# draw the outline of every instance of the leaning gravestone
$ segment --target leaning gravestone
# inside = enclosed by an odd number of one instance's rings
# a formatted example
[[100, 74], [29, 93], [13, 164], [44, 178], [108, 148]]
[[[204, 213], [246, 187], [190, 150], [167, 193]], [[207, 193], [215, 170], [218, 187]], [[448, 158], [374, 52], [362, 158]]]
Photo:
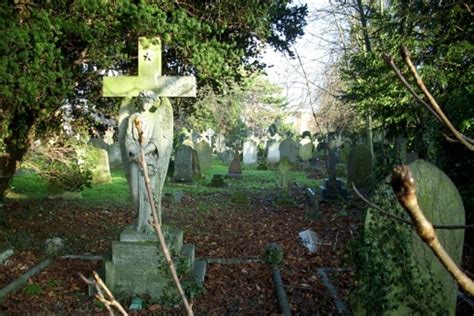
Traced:
[[[159, 38], [140, 38], [138, 53], [138, 76], [104, 77], [103, 97], [124, 97], [119, 114], [119, 137], [125, 170], [136, 216], [133, 225], [125, 229], [120, 235], [120, 240], [112, 243], [112, 259], [105, 262], [105, 280], [109, 289], [116, 295], [149, 295], [153, 301], [158, 301], [162, 298], [178, 295], [169, 272], [152, 226], [151, 203], [148, 199], [143, 173], [137, 161], [140, 149], [138, 142], [140, 135], [136, 125], [140, 125], [143, 132], [145, 159], [147, 163], [159, 222], [161, 222], [161, 200], [172, 149], [173, 135], [173, 110], [167, 97], [196, 97], [196, 82], [194, 77], [183, 77], [161, 76], [161, 44]], [[200, 281], [205, 270], [205, 265], [194, 260], [194, 245], [183, 245], [183, 231], [169, 228], [164, 231], [171, 253], [181, 254], [182, 263], [179, 262], [175, 265], [186, 267], [186, 272], [195, 271]], [[201, 272], [197, 273], [197, 266]]]
[[372, 156], [369, 150], [366, 146], [362, 145], [356, 145], [352, 150], [349, 156], [347, 167], [347, 182], [350, 188], [352, 188], [352, 182], [359, 188], [359, 187], [363, 188], [368, 186], [370, 184], [372, 169]]
[[257, 154], [258, 152], [257, 147], [257, 143], [253, 140], [249, 139], [244, 142], [243, 147], [243, 161], [244, 165], [253, 165], [257, 163]]
[[280, 143], [279, 149], [280, 153], [280, 159], [286, 158], [290, 164], [296, 164], [298, 151], [296, 142], [290, 139], [286, 139]]
[[212, 149], [208, 143], [203, 140], [197, 144], [195, 148], [196, 151], [198, 156], [200, 168], [201, 172], [202, 171], [209, 169], [212, 165]]
[[111, 175], [110, 171], [109, 162], [108, 152], [104, 149], [98, 148], [91, 146], [88, 147], [87, 159], [93, 167], [91, 168], [92, 178], [92, 184], [111, 183]]
[[[369, 306], [371, 298], [366, 295], [373, 295], [377, 302], [387, 301], [379, 312], [388, 315], [412, 315], [416, 314], [455, 315], [458, 288], [454, 280], [428, 247], [420, 238], [412, 228], [387, 218], [375, 210], [369, 209], [365, 222], [364, 243], [371, 247], [371, 258], [364, 263], [362, 268], [374, 272], [359, 281], [366, 283], [368, 288], [374, 291], [357, 296], [354, 313], [358, 315], [365, 315], [367, 310], [376, 313], [373, 306]], [[409, 165], [416, 183], [416, 195], [420, 206], [427, 219], [433, 224], [442, 225], [465, 225], [465, 213], [461, 197], [457, 189], [450, 179], [437, 167], [423, 160], [417, 160]], [[437, 229], [436, 233], [442, 245], [457, 265], [461, 265], [464, 240], [464, 229], [453, 230]], [[399, 215], [406, 215], [404, 210], [398, 203], [388, 184], [384, 183], [378, 187], [372, 201], [378, 204], [383, 203], [384, 208]], [[394, 253], [394, 249], [400, 248], [401, 239], [404, 243], [404, 252]], [[384, 291], [379, 290], [374, 282], [378, 282], [383, 285]], [[429, 303], [433, 306], [424, 306]], [[393, 233], [394, 229], [399, 232]]]
[[311, 139], [308, 137], [306, 137], [300, 141], [299, 144], [299, 157], [304, 161], [306, 161], [312, 158], [313, 154], [313, 145]]

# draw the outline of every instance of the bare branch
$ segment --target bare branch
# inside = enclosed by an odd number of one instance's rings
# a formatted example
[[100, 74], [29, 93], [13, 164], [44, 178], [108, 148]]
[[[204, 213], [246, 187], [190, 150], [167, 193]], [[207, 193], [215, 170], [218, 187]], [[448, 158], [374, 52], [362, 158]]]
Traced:
[[466, 146], [469, 150], [474, 151], [474, 143], [473, 143], [466, 139], [466, 137], [454, 127], [445, 114], [437, 102], [427, 89], [423, 81], [419, 75], [417, 71], [410, 58], [410, 53], [406, 47], [402, 46], [400, 51], [403, 59], [409, 68], [415, 79], [418, 86], [421, 90], [428, 100], [430, 107], [438, 114], [438, 118], [441, 122], [444, 125], [453, 133], [460, 142]]
[[[379, 206], [375, 204], [363, 196], [357, 188], [354, 183], [352, 183], [352, 187], [357, 196], [367, 204], [371, 207], [380, 212], [380, 213], [400, 222], [402, 222], [409, 225], [414, 226], [414, 223], [410, 221], [389, 212], [385, 210]], [[474, 225], [441, 225], [433, 224], [433, 228], [436, 229], [454, 230], [457, 229], [467, 229], [474, 228]]]
[[408, 166], [402, 165], [394, 168], [392, 176], [392, 188], [399, 202], [404, 208], [412, 219], [416, 230], [421, 239], [428, 245], [434, 254], [440, 261], [464, 291], [474, 297], [474, 282], [462, 271], [459, 268], [446, 251], [438, 239], [432, 224], [428, 221], [420, 207], [416, 195], [416, 183]]
[[[112, 307], [116, 308], [122, 315], [128, 315], [128, 314], [119, 302], [115, 298], [106, 285], [97, 273], [93, 270], [94, 281], [87, 279], [83, 274], [79, 273], [78, 274], [83, 281], [87, 284], [95, 286], [97, 293], [95, 296], [97, 300], [99, 300], [105, 307], [108, 311], [110, 315], [114, 315]], [[104, 294], [105, 291], [105, 296]]]
[[148, 173], [143, 144], [143, 131], [141, 128], [141, 121], [137, 118], [134, 123], [139, 135], [140, 152], [140, 156], [139, 163], [143, 170], [144, 177], [148, 200], [150, 204], [152, 212], [153, 221], [152, 225], [157, 235], [164, 256], [176, 287], [182, 299], [184, 305], [186, 309], [188, 315], [193, 316], [192, 306], [189, 304], [176, 272], [176, 269], [167, 246], [158, 216], [153, 196], [151, 184]]

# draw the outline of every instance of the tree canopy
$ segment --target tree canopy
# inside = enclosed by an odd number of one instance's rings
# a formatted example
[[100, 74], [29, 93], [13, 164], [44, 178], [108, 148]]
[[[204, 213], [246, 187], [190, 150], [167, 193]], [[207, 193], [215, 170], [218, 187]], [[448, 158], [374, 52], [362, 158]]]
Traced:
[[[0, 111], [0, 147], [4, 153], [0, 162], [7, 179], [12, 174], [15, 165], [25, 153], [33, 136], [47, 129], [58, 127], [61, 121], [60, 107], [65, 103], [80, 103], [87, 99], [89, 103], [89, 109], [94, 106], [104, 109], [113, 109], [113, 102], [101, 99], [101, 76], [105, 70], [118, 69], [125, 74], [136, 72], [137, 40], [139, 36], [160, 36], [163, 44], [163, 74], [168, 75], [196, 75], [199, 86], [206, 86], [218, 91], [228, 82], [241, 80], [238, 69], [242, 66], [251, 71], [263, 68], [262, 64], [255, 61], [263, 44], [268, 43], [278, 50], [291, 54], [291, 43], [302, 34], [305, 23], [306, 6], [294, 6], [288, 1], [207, 1], [196, 3], [192, 1], [95, 1], [91, 0], [61, 1], [22, 1], [5, 1], [0, 4], [1, 30], [0, 45], [1, 57], [0, 70], [2, 74], [0, 81], [2, 107]], [[0, 196], [7, 186], [2, 179]], [[193, 108], [183, 101], [182, 106]]]

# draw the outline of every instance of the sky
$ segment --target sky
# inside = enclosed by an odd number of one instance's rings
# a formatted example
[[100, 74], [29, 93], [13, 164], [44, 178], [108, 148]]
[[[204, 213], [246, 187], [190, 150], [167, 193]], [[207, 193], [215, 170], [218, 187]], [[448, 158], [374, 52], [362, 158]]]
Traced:
[[[312, 87], [311, 92], [311, 100], [313, 105], [317, 107], [317, 95], [318, 86], [324, 86], [324, 74], [329, 61], [334, 58], [333, 47], [329, 42], [337, 42], [338, 33], [332, 16], [324, 15], [317, 10], [329, 7], [329, 0], [309, 0], [301, 2], [308, 4], [307, 26], [305, 28], [305, 35], [296, 41], [294, 46], [297, 52], [300, 57], [301, 63], [296, 59], [291, 60], [286, 56], [269, 48], [264, 51], [262, 61], [268, 65], [266, 71], [269, 80], [283, 88], [282, 94], [288, 98], [291, 108], [305, 108], [310, 112], [310, 103], [308, 95], [308, 86]], [[304, 72], [312, 83], [306, 83]], [[304, 73], [301, 66], [303, 64]]]

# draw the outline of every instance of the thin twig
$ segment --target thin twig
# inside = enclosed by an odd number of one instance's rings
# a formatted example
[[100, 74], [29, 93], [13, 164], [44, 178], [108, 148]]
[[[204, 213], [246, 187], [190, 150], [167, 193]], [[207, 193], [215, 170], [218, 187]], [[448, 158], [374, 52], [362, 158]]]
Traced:
[[188, 315], [193, 316], [192, 306], [189, 304], [185, 294], [178, 277], [175, 266], [168, 249], [162, 230], [160, 221], [159, 221], [155, 204], [152, 192], [151, 184], [148, 173], [147, 169], [147, 165], [145, 161], [145, 156], [143, 144], [143, 132], [141, 128], [141, 124], [139, 119], [137, 118], [134, 123], [139, 135], [140, 153], [139, 163], [143, 169], [143, 173], [144, 177], [148, 200], [150, 204], [152, 212], [153, 221], [152, 225], [158, 237], [161, 248], [176, 287], [181, 297], [186, 310]]
[[[108, 311], [110, 315], [114, 315], [112, 307], [114, 307], [123, 315], [128, 315], [128, 314], [119, 302], [115, 298], [111, 292], [103, 281], [97, 273], [93, 270], [94, 281], [87, 279], [82, 273], [78, 273], [82, 280], [87, 284], [92, 285], [96, 288], [97, 292], [95, 296], [105, 307]], [[105, 296], [104, 294], [105, 291]]]
[[447, 117], [435, 99], [430, 93], [418, 73], [410, 58], [410, 53], [406, 47], [402, 46], [400, 50], [402, 58], [406, 64], [409, 68], [412, 74], [415, 78], [417, 84], [427, 99], [430, 106], [438, 115], [441, 120], [441, 123], [447, 127], [456, 137], [460, 142], [466, 146], [469, 150], [474, 151], [474, 144], [466, 139], [464, 135], [456, 129]]
[[[402, 222], [409, 225], [414, 226], [414, 223], [411, 221], [398, 216], [387, 211], [370, 201], [361, 194], [356, 187], [354, 183], [352, 183], [352, 187], [357, 196], [367, 204], [384, 215], [400, 222]], [[434, 229], [443, 229], [447, 230], [464, 229], [469, 229], [474, 228], [474, 225], [445, 225], [433, 224]]]
[[420, 207], [416, 195], [416, 184], [409, 167], [405, 165], [394, 167], [391, 184], [394, 192], [399, 202], [407, 212], [415, 225], [416, 231], [420, 237], [430, 248], [434, 254], [444, 266], [464, 291], [474, 297], [474, 283], [457, 265], [446, 251], [438, 239], [432, 224], [428, 221]]
[[428, 109], [440, 122], [442, 121], [438, 114], [431, 108], [431, 106], [422, 99], [420, 97], [414, 90], [412, 86], [408, 83], [401, 72], [395, 64], [393, 58], [387, 54], [383, 54], [383, 58], [386, 64], [391, 67], [399, 79], [400, 81], [407, 89], [417, 101]]

